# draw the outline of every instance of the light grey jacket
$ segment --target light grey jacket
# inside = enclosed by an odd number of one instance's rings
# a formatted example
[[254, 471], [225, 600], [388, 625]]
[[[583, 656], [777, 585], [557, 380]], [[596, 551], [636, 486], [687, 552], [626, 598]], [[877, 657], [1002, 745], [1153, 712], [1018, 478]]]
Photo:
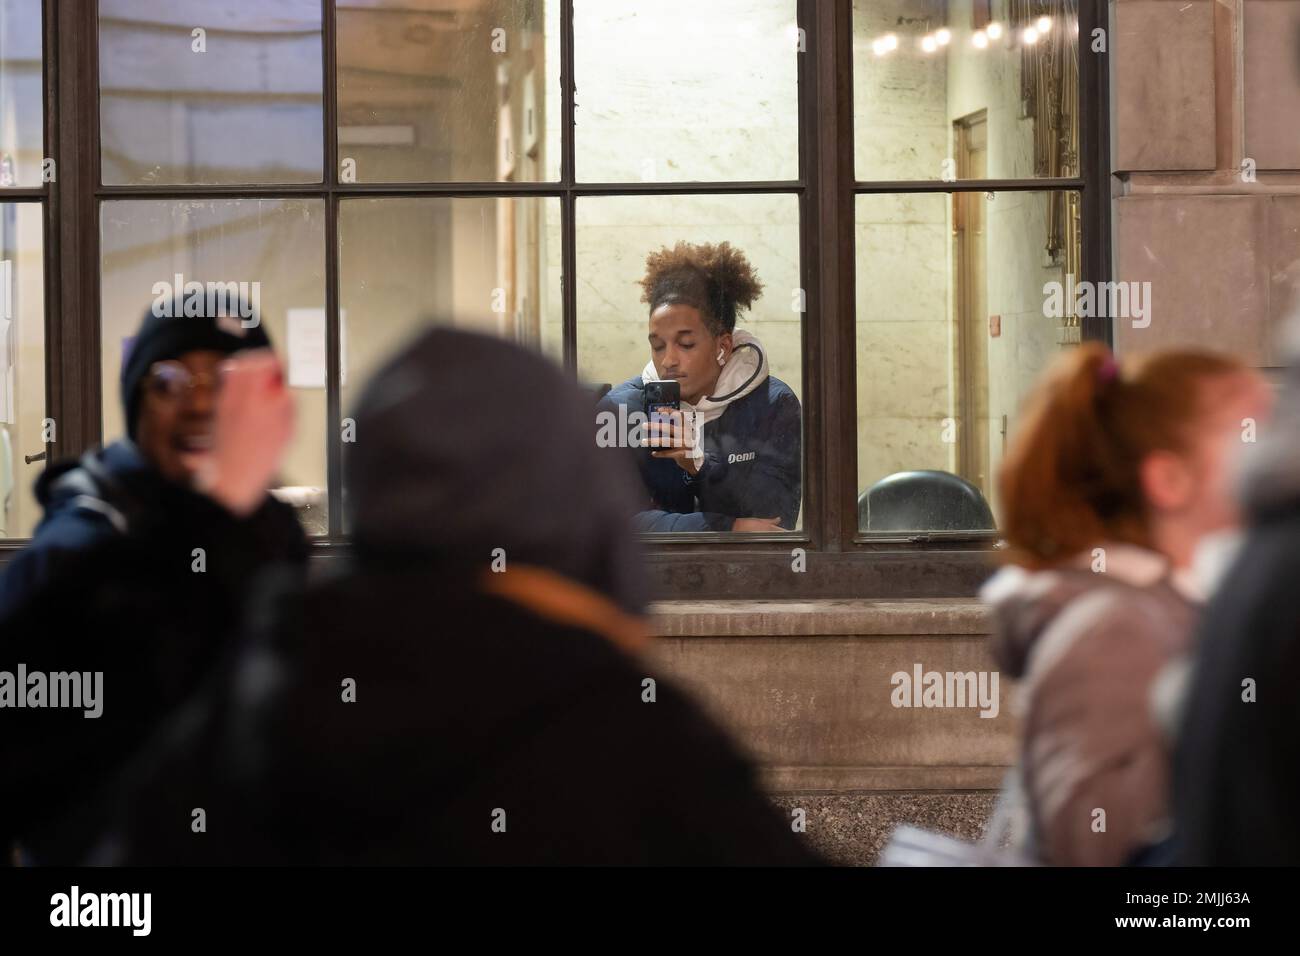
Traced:
[[1102, 563], [1090, 554], [1073, 566], [1032, 573], [1016, 566], [1002, 569], [985, 585], [980, 597], [993, 606], [997, 623], [994, 652], [1005, 675], [1019, 681], [1017, 706], [1022, 718], [1021, 773], [1039, 859], [1051, 865], [1121, 865], [1168, 833], [1170, 744], [1152, 705], [1158, 678], [1188, 651], [1199, 605], [1188, 576], [1174, 573], [1160, 554], [1128, 545], [1104, 545], [1104, 571], [1092, 570]]

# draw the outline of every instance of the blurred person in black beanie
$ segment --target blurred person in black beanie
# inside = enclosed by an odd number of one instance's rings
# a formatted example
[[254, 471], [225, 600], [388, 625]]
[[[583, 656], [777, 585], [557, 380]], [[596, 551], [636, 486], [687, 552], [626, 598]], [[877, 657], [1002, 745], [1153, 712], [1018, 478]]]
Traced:
[[[344, 462], [354, 548], [332, 577], [276, 589], [222, 679], [134, 769], [133, 784], [122, 788], [115, 824], [89, 862], [111, 864], [807, 864], [818, 859], [758, 789], [754, 767], [723, 732], [641, 655], [649, 638], [641, 557], [630, 524], [639, 485], [633, 462], [610, 457], [592, 441], [595, 403], [546, 358], [486, 336], [439, 328], [420, 337], [373, 376], [354, 413], [357, 437]], [[198, 838], [191, 832], [191, 808], [202, 806], [221, 829]]]
[[[174, 317], [147, 314], [122, 368], [121, 393], [129, 436], [73, 460], [50, 465], [37, 481], [35, 492], [45, 512], [32, 540], [0, 576], [0, 671], [41, 675], [102, 673], [101, 714], [86, 720], [81, 710], [49, 709], [34, 686], [13, 688], [24, 702], [9, 701], [0, 746], [0, 841], [23, 861], [60, 864], [80, 858], [104, 808], [103, 796], [116, 772], [204, 678], [239, 619], [257, 578], [271, 565], [305, 566], [306, 540], [291, 509], [266, 493], [293, 430], [293, 404], [261, 323], [213, 309], [200, 316]], [[28, 677], [33, 684], [54, 678]]]

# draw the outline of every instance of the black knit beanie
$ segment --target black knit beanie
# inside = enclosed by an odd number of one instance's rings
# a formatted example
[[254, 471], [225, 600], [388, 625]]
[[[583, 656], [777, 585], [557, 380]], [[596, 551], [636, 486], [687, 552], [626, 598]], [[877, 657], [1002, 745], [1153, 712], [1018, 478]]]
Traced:
[[[155, 362], [177, 358], [191, 351], [209, 350], [230, 354], [243, 350], [270, 347], [271, 343], [258, 316], [248, 318], [211, 315], [168, 317], [149, 311], [130, 347], [121, 375], [121, 394], [129, 437], [135, 438], [141, 395], [140, 384]], [[253, 326], [245, 328], [243, 322], [255, 322]]]

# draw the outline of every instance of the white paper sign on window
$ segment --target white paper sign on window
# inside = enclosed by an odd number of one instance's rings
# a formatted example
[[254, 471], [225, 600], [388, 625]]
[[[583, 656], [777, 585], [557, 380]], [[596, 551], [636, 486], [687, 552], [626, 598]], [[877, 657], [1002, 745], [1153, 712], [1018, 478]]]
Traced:
[[[324, 308], [290, 308], [287, 313], [288, 384], [294, 388], [325, 388], [327, 367], [326, 354], [326, 318]], [[345, 386], [347, 381], [346, 311], [340, 311], [340, 383]]]

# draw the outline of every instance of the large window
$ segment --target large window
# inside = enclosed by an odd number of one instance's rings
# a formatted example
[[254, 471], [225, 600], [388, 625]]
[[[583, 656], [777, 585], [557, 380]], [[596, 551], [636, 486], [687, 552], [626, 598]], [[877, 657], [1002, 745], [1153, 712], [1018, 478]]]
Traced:
[[[1054, 315], [1046, 290], [1082, 279], [1078, 36], [1078, 0], [857, 0], [853, 3], [855, 210], [858, 531], [868, 538], [918, 534], [954, 538], [994, 534], [1000, 509], [996, 472], [1025, 392], [1055, 351], [1080, 341], [1079, 319], [1064, 309]], [[929, 192], [926, 181], [952, 182], [952, 192]]]
[[[0, 319], [0, 429], [9, 429], [12, 509], [0, 535], [27, 536], [39, 514], [28, 494], [42, 450], [59, 459], [123, 433], [115, 383], [131, 335], [162, 281], [255, 285], [263, 319], [288, 368], [301, 430], [278, 487], [325, 551], [347, 544], [342, 423], [365, 378], [413, 333], [443, 322], [503, 336], [549, 354], [597, 397], [655, 369], [649, 308], [641, 297], [648, 256], [676, 244], [727, 244], [744, 254], [763, 290], [735, 327], [761, 346], [765, 371], [789, 394], [790, 516], [778, 529], [715, 523], [648, 535], [658, 593], [683, 595], [954, 594], [970, 589], [997, 534], [995, 471], [1022, 392], [1053, 351], [1109, 329], [1043, 308], [1045, 283], [1107, 279], [1105, 63], [1080, 43], [1105, 13], [1100, 0], [428, 0], [0, 0], [0, 243], [12, 282], [14, 315]], [[42, 159], [57, 161], [57, 182], [41, 180]], [[729, 446], [743, 466], [750, 450]]]

